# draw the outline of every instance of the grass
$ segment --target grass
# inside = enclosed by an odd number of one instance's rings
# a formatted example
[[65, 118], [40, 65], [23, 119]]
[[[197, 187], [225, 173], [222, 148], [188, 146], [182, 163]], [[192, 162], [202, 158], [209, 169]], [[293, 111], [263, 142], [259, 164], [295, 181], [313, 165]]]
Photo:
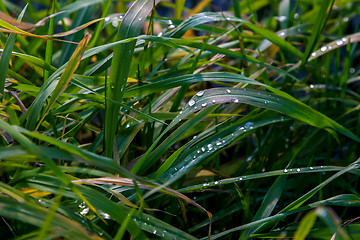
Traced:
[[360, 127], [359, 114], [359, 3], [351, 1], [241, 1], [222, 9], [206, 0], [189, 7], [188, 1], [177, 0], [172, 3], [164, 1], [138, 0], [131, 4], [124, 1], [96, 0], [92, 1], [32, 1], [27, 4], [1, 0], [0, 9], [7, 17], [0, 18], [1, 31], [0, 88], [2, 102], [0, 106], [0, 231], [5, 239], [283, 239], [355, 239], [359, 238], [359, 158]]

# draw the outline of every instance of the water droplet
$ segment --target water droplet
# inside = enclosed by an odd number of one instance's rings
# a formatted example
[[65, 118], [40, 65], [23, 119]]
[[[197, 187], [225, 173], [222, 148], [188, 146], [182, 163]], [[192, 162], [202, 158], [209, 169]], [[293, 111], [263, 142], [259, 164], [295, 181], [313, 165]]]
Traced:
[[188, 104], [190, 105], [188, 106], [192, 106], [195, 105], [196, 102], [192, 99], [191, 99]]
[[284, 21], [288, 18], [285, 16], [280, 16], [276, 18], [279, 20], [277, 21], [282, 22]]
[[214, 105], [216, 102], [216, 100], [213, 99], [212, 102]]
[[296, 171], [299, 172], [302, 170], [299, 168], [297, 168]]
[[339, 38], [336, 42], [336, 45], [341, 46], [343, 43], [344, 42], [340, 39]]
[[281, 32], [280, 31], [279, 36], [285, 36], [285, 32]]
[[171, 29], [175, 28], [175, 24], [174, 26], [173, 24], [169, 26], [169, 29]]
[[181, 120], [183, 119], [179, 119], [179, 122], [183, 121]]
[[200, 154], [200, 150], [197, 150], [197, 153]]
[[327, 46], [322, 46], [320, 49], [320, 51], [324, 52], [328, 49]]
[[197, 137], [197, 135], [195, 135], [194, 134], [193, 139], [196, 139]]
[[247, 122], [244, 126], [245, 129], [251, 129], [253, 127], [254, 123], [250, 122]]
[[88, 214], [89, 210], [89, 208], [84, 208], [80, 213], [81, 215], [85, 215]]
[[209, 183], [204, 183], [203, 185], [204, 187], [209, 186]]
[[231, 92], [231, 90], [227, 89], [226, 88], [226, 92], [230, 94]]
[[119, 15], [118, 18], [121, 19], [124, 17], [121, 15]]
[[112, 21], [112, 25], [113, 27], [117, 27], [118, 26], [118, 22], [119, 21], [116, 20]]
[[130, 123], [127, 123], [126, 128], [128, 128], [132, 125]]
[[174, 170], [177, 171], [178, 170], [175, 166]]
[[217, 141], [216, 144], [218, 146], [222, 144], [220, 141]]
[[204, 92], [205, 91], [199, 91], [199, 92], [195, 94], [199, 97], [203, 96]]
[[227, 17], [226, 20], [230, 20], [230, 17]]
[[297, 13], [294, 14], [294, 19], [297, 20], [299, 18], [299, 14]]
[[207, 146], [209, 151], [211, 151], [213, 149], [213, 145], [212, 144], [208, 144]]
[[349, 18], [348, 17], [344, 17], [343, 20], [344, 22], [348, 22], [349, 20]]
[[243, 179], [241, 176], [238, 180], [242, 181]]
[[311, 83], [309, 87], [312, 89], [314, 88], [314, 85], [312, 84]]
[[106, 17], [105, 20], [106, 22], [110, 21], [110, 17]]
[[195, 159], [198, 157], [195, 155], [192, 157]]
[[318, 54], [315, 52], [314, 52], [310, 55], [313, 57], [314, 57]]
[[160, 37], [164, 36], [163, 35], [163, 32], [159, 32], [157, 36]]
[[158, 231], [154, 229], [152, 232], [154, 234], [158, 233], [156, 232]]
[[201, 151], [204, 152], [206, 151], [205, 147], [201, 147]]
[[347, 41], [347, 37], [346, 39], [345, 37], [341, 39], [345, 44]]
[[216, 184], [216, 185], [220, 183], [217, 181], [215, 181], [214, 184]]
[[143, 19], [141, 18], [137, 19], [140, 21]]
[[233, 98], [232, 97], [231, 102], [236, 103], [240, 102], [239, 101], [237, 98]]
[[172, 25], [173, 24], [172, 20], [168, 20], [168, 25]]
[[285, 168], [283, 172], [285, 173], [288, 173], [288, 170], [286, 169]]
[[264, 104], [269, 104], [270, 102], [269, 101], [265, 101]]
[[205, 103], [202, 104], [202, 107], [206, 107], [207, 105], [206, 101]]
[[354, 72], [355, 74], [355, 68], [351, 68], [350, 67], [349, 72], [353, 74]]

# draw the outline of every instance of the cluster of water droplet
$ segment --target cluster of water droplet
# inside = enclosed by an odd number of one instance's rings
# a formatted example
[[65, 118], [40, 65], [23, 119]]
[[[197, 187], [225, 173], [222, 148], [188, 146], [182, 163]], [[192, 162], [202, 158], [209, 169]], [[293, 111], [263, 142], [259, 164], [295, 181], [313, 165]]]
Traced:
[[[341, 46], [347, 43], [348, 39], [344, 37], [343, 38], [336, 40], [335, 43], [337, 46]], [[324, 52], [328, 51], [332, 49], [332, 46], [330, 45], [325, 45], [320, 48], [320, 53], [326, 53]], [[314, 52], [310, 55], [313, 57], [317, 56], [318, 54], [318, 52]]]
[[150, 218], [148, 217], [145, 219], [143, 219], [138, 217], [134, 217], [133, 219], [135, 223], [143, 229], [153, 234], [158, 236], [167, 238], [172, 239], [177, 239], [174, 235], [170, 234], [169, 233], [167, 230], [163, 230], [157, 229], [153, 226], [152, 226], [150, 222]]
[[79, 208], [81, 209], [80, 213], [81, 215], [85, 215], [88, 214], [89, 210], [89, 207], [86, 207], [86, 206], [85, 202], [83, 202], [79, 204]]
[[107, 25], [105, 24], [111, 23], [113, 27], [117, 27], [118, 26], [120, 21], [122, 21], [123, 17], [122, 15], [117, 15], [113, 16], [110, 16], [106, 17], [104, 21], [106, 22], [103, 24]]

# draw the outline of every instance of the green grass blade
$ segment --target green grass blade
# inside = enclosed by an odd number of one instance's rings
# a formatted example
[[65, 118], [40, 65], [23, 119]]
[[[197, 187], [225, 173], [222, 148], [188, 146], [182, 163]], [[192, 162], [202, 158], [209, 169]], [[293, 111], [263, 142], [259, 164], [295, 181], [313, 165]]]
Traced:
[[[133, 42], [122, 44], [115, 47], [109, 79], [107, 84], [106, 95], [107, 98], [118, 102], [122, 102], [123, 93], [127, 80], [136, 42]], [[142, 0], [137, 0], [127, 12], [118, 30], [117, 36], [117, 40], [121, 40], [139, 35], [141, 29], [147, 15], [152, 10], [154, 3], [155, 5], [160, 1]], [[120, 107], [112, 102], [107, 100], [106, 104], [105, 123], [105, 155], [108, 157], [112, 157], [113, 152], [114, 138], [118, 127], [118, 115]], [[122, 60], [126, 59], [126, 61]]]

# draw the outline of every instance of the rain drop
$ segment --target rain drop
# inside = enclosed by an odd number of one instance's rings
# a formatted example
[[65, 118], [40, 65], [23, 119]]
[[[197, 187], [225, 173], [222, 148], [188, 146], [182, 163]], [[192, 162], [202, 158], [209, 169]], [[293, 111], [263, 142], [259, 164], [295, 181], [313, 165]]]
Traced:
[[221, 143], [222, 142], [218, 141], [216, 143], [217, 146], [221, 145]]
[[216, 102], [216, 100], [213, 99], [212, 102], [214, 105]]
[[216, 184], [216, 185], [220, 183], [217, 181], [216, 180], [214, 184]]
[[236, 103], [240, 102], [239, 101], [237, 98], [233, 98], [232, 100], [231, 98], [231, 102]]
[[294, 17], [295, 20], [299, 18], [299, 14], [297, 12], [296, 14], [295, 12]]
[[349, 20], [349, 18], [348, 17], [344, 17], [343, 20], [344, 22], [348, 22]]
[[169, 29], [171, 29], [175, 28], [175, 24], [174, 26], [173, 24], [169, 26]]
[[188, 104], [190, 105], [188, 106], [192, 106], [195, 105], [196, 102], [192, 99], [191, 99]]
[[341, 39], [345, 44], [347, 41], [347, 37], [346, 39], [345, 37]]
[[206, 151], [205, 147], [202, 147], [201, 149], [204, 153]]
[[119, 21], [116, 20], [112, 21], [112, 25], [113, 27], [117, 27], [118, 26], [118, 22]]
[[143, 20], [141, 19], [143, 18], [139, 18], [139, 21]]
[[253, 127], [254, 123], [250, 122], [247, 122], [244, 126], [245, 129], [249, 129]]
[[315, 169], [313, 167], [309, 167], [310, 171], [311, 170]]
[[319, 49], [323, 52], [324, 52], [328, 49], [327, 46], [324, 46]]
[[283, 172], [285, 173], [288, 173], [288, 170], [286, 169], [285, 168]]
[[179, 114], [182, 114], [183, 112], [184, 111], [180, 111]]
[[197, 150], [197, 153], [200, 154], [200, 150]]
[[302, 170], [299, 168], [298, 167], [296, 171], [299, 172]]
[[354, 72], [355, 74], [355, 68], [351, 68], [350, 67], [349, 72], [353, 74]]
[[203, 185], [204, 187], [209, 186], [209, 183], [204, 183]]
[[207, 146], [209, 151], [211, 151], [213, 149], [213, 145], [212, 144], [208, 144]]
[[128, 128], [132, 125], [130, 123], [127, 123], [126, 128]]
[[110, 17], [106, 17], [105, 20], [106, 22], [110, 21]]
[[279, 36], [285, 36], [285, 32], [281, 32], [280, 31]]
[[312, 84], [311, 83], [309, 87], [312, 89], [314, 88], [314, 85]]
[[340, 39], [336, 41], [336, 45], [341, 46], [343, 43], [344, 42]]
[[230, 17], [227, 17], [226, 20], [230, 20]]
[[202, 104], [202, 107], [206, 107], [207, 105], [206, 101], [205, 103]]
[[244, 179], [241, 177], [238, 179], [241, 181]]
[[314, 57], [318, 54], [315, 52], [314, 52], [310, 55], [313, 57]]
[[152, 232], [154, 234], [158, 233], [156, 232], [158, 231], [154, 229]]
[[203, 96], [204, 92], [205, 91], [199, 91], [196, 95], [199, 97]]
[[227, 89], [226, 88], [226, 92], [230, 94], [231, 92], [231, 90]]
[[157, 36], [160, 37], [164, 36], [163, 35], [163, 32], [159, 32]]

